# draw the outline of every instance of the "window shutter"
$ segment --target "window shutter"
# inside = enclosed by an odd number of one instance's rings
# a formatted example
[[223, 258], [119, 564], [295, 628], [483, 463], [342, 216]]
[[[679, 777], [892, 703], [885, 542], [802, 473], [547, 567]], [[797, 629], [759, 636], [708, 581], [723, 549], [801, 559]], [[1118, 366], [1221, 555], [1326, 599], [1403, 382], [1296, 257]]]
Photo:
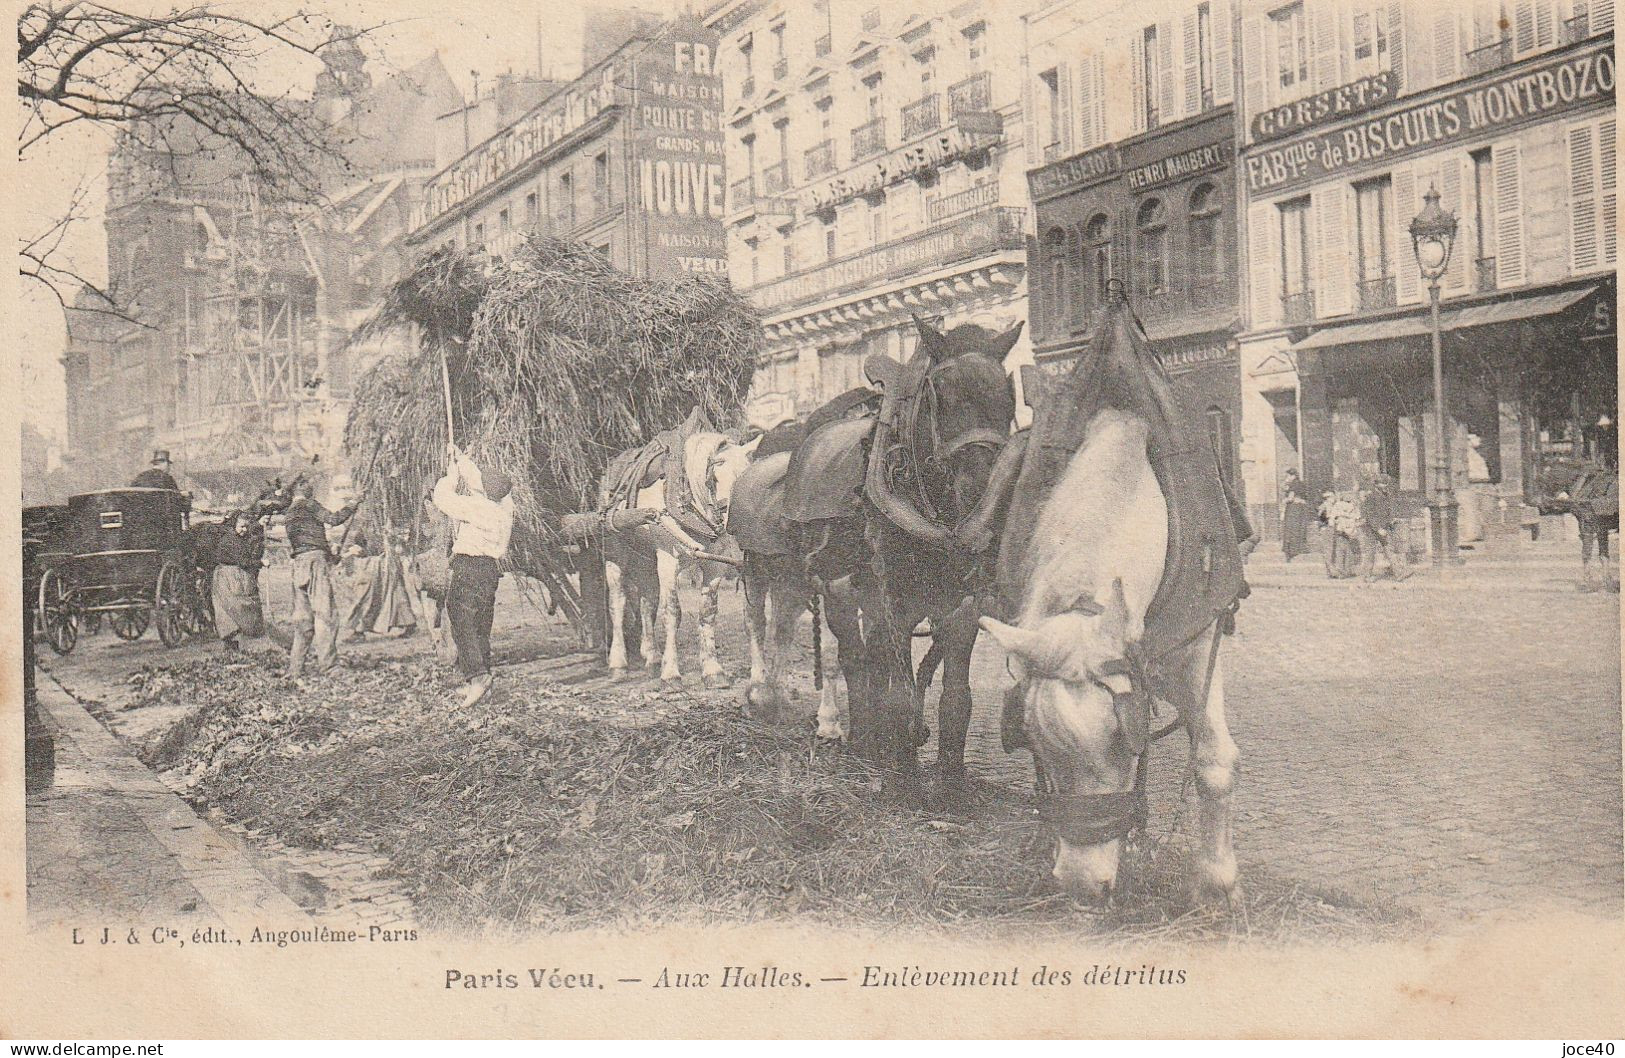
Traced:
[[1410, 166], [1400, 166], [1391, 172], [1390, 254], [1396, 279], [1396, 299], [1399, 304], [1412, 304], [1421, 300], [1421, 281], [1409, 233], [1409, 224], [1416, 212], [1417, 178]]
[[1244, 16], [1241, 27], [1242, 69], [1244, 79], [1242, 92], [1243, 114], [1236, 123], [1243, 128], [1249, 127], [1253, 118], [1267, 109], [1269, 104], [1268, 79], [1265, 40], [1265, 16], [1260, 13], [1250, 13]]
[[1213, 61], [1213, 88], [1215, 106], [1232, 102], [1234, 94], [1233, 78], [1232, 29], [1232, 9], [1227, 0], [1210, 0], [1210, 27], [1212, 35]]
[[1099, 55], [1088, 55], [1081, 60], [1078, 93], [1078, 107], [1082, 123], [1082, 139], [1079, 145], [1080, 150], [1090, 149], [1105, 141], [1105, 95], [1103, 79], [1103, 61]]
[[1029, 167], [1036, 167], [1044, 164], [1043, 151], [1044, 146], [1038, 134], [1037, 114], [1039, 102], [1045, 89], [1043, 81], [1035, 75], [1027, 79], [1028, 83], [1026, 97], [1022, 108], [1023, 112], [1022, 133], [1025, 144]]
[[1458, 293], [1465, 290], [1467, 283], [1466, 259], [1473, 245], [1464, 219], [1462, 158], [1450, 155], [1440, 162], [1438, 188], [1441, 195], [1441, 208], [1453, 214], [1458, 220], [1458, 231], [1450, 262], [1442, 280], [1444, 291]]
[[1179, 109], [1180, 95], [1178, 91], [1179, 78], [1174, 74], [1174, 37], [1176, 24], [1171, 22], [1158, 23], [1158, 43], [1160, 58], [1158, 65], [1160, 77], [1160, 97], [1159, 101], [1160, 123], [1165, 124], [1178, 120], [1182, 115]]
[[1568, 132], [1568, 146], [1570, 181], [1570, 234], [1571, 268], [1574, 272], [1588, 271], [1597, 267], [1599, 258], [1597, 223], [1599, 183], [1596, 162], [1595, 128], [1589, 124], [1570, 128]]
[[1434, 15], [1433, 56], [1435, 83], [1443, 84], [1460, 78], [1464, 50], [1462, 43], [1460, 14], [1452, 8]]
[[1073, 130], [1075, 123], [1073, 100], [1073, 76], [1071, 63], [1063, 61], [1057, 66], [1058, 90], [1058, 105], [1060, 112], [1056, 126], [1058, 130], [1059, 153], [1063, 158], [1071, 153], [1074, 139]]
[[1409, 92], [1420, 92], [1437, 84], [1435, 77], [1434, 46], [1430, 16], [1417, 5], [1402, 4], [1406, 47], [1405, 56], [1405, 78], [1404, 91]]
[[1133, 111], [1132, 115], [1131, 128], [1136, 133], [1145, 130], [1146, 101], [1144, 39], [1142, 34], [1135, 32], [1130, 37], [1130, 75], [1132, 83], [1131, 99]]
[[1201, 108], [1200, 93], [1199, 49], [1200, 37], [1197, 12], [1193, 9], [1185, 15], [1183, 22], [1183, 86], [1184, 114], [1189, 115], [1199, 113]]
[[1387, 5], [1386, 22], [1389, 39], [1390, 67], [1394, 77], [1396, 93], [1401, 94], [1411, 91], [1411, 86], [1407, 68], [1408, 56], [1407, 47], [1408, 43], [1405, 29], [1406, 5], [1399, 2], [1392, 2]]
[[1317, 259], [1316, 298], [1317, 316], [1341, 315], [1352, 311], [1351, 248], [1348, 241], [1352, 230], [1347, 213], [1348, 188], [1341, 184], [1333, 184], [1315, 192], [1312, 198], [1319, 243]]
[[1310, 43], [1313, 53], [1312, 69], [1315, 89], [1322, 91], [1337, 87], [1344, 82], [1340, 65], [1342, 57], [1338, 47], [1337, 19], [1338, 13], [1332, 3], [1323, 1], [1311, 5], [1308, 10]]
[[1512, 17], [1514, 48], [1514, 53], [1519, 57], [1532, 53], [1537, 49], [1536, 36], [1536, 0], [1514, 0]]
[[1602, 246], [1602, 262], [1609, 266], [1615, 265], [1617, 260], [1617, 236], [1616, 159], [1615, 119], [1609, 117], [1600, 123], [1598, 132], [1600, 184], [1600, 219]]
[[1252, 326], [1265, 327], [1278, 323], [1281, 317], [1280, 236], [1280, 217], [1278, 208], [1272, 203], [1255, 203], [1249, 209], [1249, 266], [1247, 270], [1250, 286]]
[[1558, 14], [1555, 0], [1534, 0], [1535, 12], [1535, 45], [1538, 50], [1548, 49], [1556, 43]]
[[1614, 5], [1613, 0], [1589, 0], [1588, 12], [1589, 16], [1589, 31], [1592, 36], [1611, 30], [1614, 23]]
[[1493, 155], [1496, 202], [1497, 284], [1501, 287], [1521, 286], [1525, 281], [1524, 240], [1524, 224], [1520, 156], [1520, 146], [1515, 140], [1494, 145]]

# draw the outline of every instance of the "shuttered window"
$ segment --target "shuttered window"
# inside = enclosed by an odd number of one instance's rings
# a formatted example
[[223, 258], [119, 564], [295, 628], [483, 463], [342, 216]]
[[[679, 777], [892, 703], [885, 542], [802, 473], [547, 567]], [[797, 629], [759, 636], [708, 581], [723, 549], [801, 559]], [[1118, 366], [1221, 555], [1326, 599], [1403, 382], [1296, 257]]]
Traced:
[[1513, 140], [1494, 145], [1493, 152], [1495, 183], [1497, 285], [1502, 288], [1522, 285], [1525, 281], [1524, 207], [1522, 190], [1520, 145]]
[[1582, 272], [1615, 265], [1617, 256], [1616, 153], [1614, 118], [1570, 127], [1568, 131], [1568, 155], [1570, 182], [1570, 263], [1573, 271]]

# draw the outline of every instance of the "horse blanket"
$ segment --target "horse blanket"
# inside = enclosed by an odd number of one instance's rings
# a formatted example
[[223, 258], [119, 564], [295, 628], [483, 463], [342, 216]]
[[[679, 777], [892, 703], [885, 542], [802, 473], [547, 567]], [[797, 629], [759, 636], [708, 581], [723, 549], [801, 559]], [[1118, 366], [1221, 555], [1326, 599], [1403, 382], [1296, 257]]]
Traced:
[[682, 529], [696, 540], [711, 543], [722, 534], [708, 482], [690, 481], [685, 466], [687, 440], [696, 433], [710, 429], [697, 406], [680, 426], [658, 433], [648, 444], [614, 456], [606, 469], [600, 493], [600, 513], [637, 507], [639, 492], [664, 479], [666, 483], [666, 507]]

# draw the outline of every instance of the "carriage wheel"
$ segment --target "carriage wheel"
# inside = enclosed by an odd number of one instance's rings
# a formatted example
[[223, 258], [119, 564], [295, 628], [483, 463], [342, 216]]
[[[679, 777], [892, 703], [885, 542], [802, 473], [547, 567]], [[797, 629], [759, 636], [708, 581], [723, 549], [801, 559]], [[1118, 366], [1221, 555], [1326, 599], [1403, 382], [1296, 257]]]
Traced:
[[65, 655], [72, 651], [77, 642], [79, 626], [79, 616], [74, 609], [72, 599], [60, 573], [54, 569], [45, 571], [40, 581], [38, 607], [39, 620], [46, 639], [56, 654]]
[[152, 614], [160, 639], [164, 646], [172, 648], [181, 644], [185, 637], [185, 611], [188, 607], [178, 566], [166, 561], [160, 569], [156, 584]]
[[139, 639], [148, 627], [151, 615], [149, 610], [143, 607], [124, 610], [115, 610], [108, 613], [108, 620], [114, 634], [123, 640], [132, 641]]
[[187, 631], [194, 636], [212, 635], [214, 631], [214, 617], [212, 603], [212, 585], [207, 577], [200, 575], [194, 579], [191, 596], [187, 610]]

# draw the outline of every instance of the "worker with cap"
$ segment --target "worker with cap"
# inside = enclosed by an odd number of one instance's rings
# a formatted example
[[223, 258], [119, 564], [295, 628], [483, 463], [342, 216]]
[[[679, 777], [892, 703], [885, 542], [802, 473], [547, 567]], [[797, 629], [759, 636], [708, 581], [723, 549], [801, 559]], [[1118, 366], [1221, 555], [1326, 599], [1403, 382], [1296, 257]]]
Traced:
[[[457, 666], [464, 680], [459, 702], [465, 709], [482, 699], [491, 688], [490, 641], [496, 593], [501, 574], [498, 563], [506, 556], [511, 536], [514, 512], [511, 478], [496, 465], [479, 466], [454, 444], [448, 444], [449, 464], [447, 472], [434, 486], [431, 503], [455, 524], [446, 605], [457, 653]], [[468, 489], [459, 493], [459, 484]]]
[[292, 486], [292, 499], [282, 516], [293, 565], [293, 631], [287, 675], [290, 680], [299, 680], [303, 674], [307, 649], [314, 644], [316, 669], [323, 672], [336, 662], [339, 625], [336, 592], [331, 568], [334, 558], [327, 537], [327, 527], [341, 524], [353, 516], [359, 505], [353, 502], [334, 512], [315, 501], [313, 484], [301, 475]]
[[159, 449], [154, 452], [150, 467], [137, 475], [131, 483], [131, 487], [163, 489], [179, 492], [179, 485], [170, 473], [171, 463], [169, 450]]

